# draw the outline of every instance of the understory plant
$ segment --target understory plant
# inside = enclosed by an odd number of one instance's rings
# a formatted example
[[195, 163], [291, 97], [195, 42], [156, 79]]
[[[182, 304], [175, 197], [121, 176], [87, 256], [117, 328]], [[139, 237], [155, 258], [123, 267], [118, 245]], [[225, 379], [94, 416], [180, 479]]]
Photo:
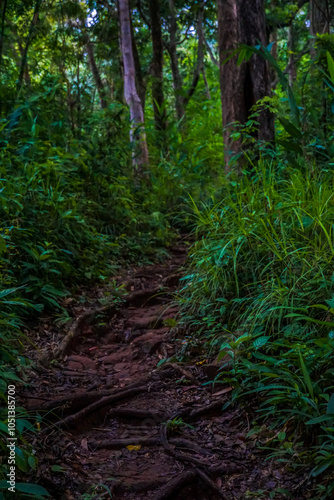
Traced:
[[314, 173], [289, 168], [276, 163], [269, 164], [260, 160], [249, 175], [227, 181], [218, 203], [194, 204], [196, 242], [191, 251], [188, 275], [184, 277], [180, 298], [183, 310], [183, 319], [190, 331], [206, 338], [208, 351], [216, 354], [223, 364], [229, 359], [232, 367], [228, 373], [218, 375], [216, 383], [229, 383], [234, 389], [232, 401], [242, 396], [246, 401], [257, 396], [257, 420], [266, 419], [274, 434], [280, 433], [280, 440], [275, 439], [284, 454], [280, 459], [298, 464], [313, 464], [312, 475], [316, 476], [334, 466], [334, 386], [333, 382], [334, 362], [334, 233], [334, 212], [333, 177], [331, 172]]

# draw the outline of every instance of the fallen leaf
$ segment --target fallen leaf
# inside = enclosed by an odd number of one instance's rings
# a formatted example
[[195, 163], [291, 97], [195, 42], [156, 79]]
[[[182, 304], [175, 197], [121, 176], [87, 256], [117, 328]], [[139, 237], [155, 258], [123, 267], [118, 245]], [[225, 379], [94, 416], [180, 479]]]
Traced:
[[141, 449], [141, 445], [128, 445], [126, 448], [131, 451], [137, 451]]

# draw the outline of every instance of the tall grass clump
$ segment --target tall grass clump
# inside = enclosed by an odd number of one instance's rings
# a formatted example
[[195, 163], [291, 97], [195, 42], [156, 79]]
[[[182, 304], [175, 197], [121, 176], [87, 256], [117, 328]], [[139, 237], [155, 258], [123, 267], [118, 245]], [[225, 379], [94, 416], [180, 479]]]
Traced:
[[234, 398], [257, 394], [258, 412], [262, 418], [269, 419], [271, 427], [279, 431], [281, 450], [294, 457], [294, 462], [303, 463], [310, 458], [314, 461], [313, 475], [319, 474], [334, 464], [334, 383], [334, 266], [334, 181], [331, 173], [313, 174], [295, 169], [277, 172], [272, 166], [259, 162], [251, 175], [226, 182], [221, 202], [203, 205], [193, 204], [196, 221], [196, 241], [191, 252], [189, 268], [180, 297], [186, 322], [192, 333], [196, 332], [207, 340], [208, 349], [219, 354], [217, 359], [225, 362], [228, 357], [231, 371], [217, 376], [221, 380], [234, 386]]

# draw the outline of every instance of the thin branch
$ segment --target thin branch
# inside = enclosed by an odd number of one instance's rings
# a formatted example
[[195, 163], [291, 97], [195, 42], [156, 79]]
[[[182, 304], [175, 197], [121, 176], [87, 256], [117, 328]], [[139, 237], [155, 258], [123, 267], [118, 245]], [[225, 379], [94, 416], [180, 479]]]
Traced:
[[219, 63], [218, 59], [214, 56], [213, 52], [207, 40], [206, 39], [205, 35], [203, 35], [203, 40], [206, 47], [208, 53], [212, 62], [215, 66], [219, 67]]

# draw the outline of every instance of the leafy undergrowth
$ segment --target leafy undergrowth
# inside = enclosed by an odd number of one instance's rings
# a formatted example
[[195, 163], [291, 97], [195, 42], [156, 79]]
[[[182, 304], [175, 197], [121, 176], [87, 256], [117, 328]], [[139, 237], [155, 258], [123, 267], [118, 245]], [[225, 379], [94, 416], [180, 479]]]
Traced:
[[334, 307], [333, 238], [334, 214], [333, 177], [331, 173], [317, 175], [304, 172], [287, 170], [276, 172], [274, 168], [259, 162], [252, 175], [226, 182], [221, 202], [194, 206], [197, 240], [190, 253], [189, 272], [183, 279], [184, 285], [179, 298], [183, 311], [182, 321], [187, 325], [190, 340], [198, 335], [205, 339], [208, 352], [216, 356], [220, 369], [214, 383], [228, 383], [234, 387], [232, 401], [256, 401], [258, 414], [251, 433], [257, 433], [264, 425], [268, 427], [271, 437], [266, 445], [269, 455], [286, 463], [287, 467], [310, 467], [312, 476], [317, 477], [317, 498], [333, 498], [334, 436]]
[[[167, 249], [187, 220], [179, 216], [175, 221], [175, 214], [184, 203], [184, 190], [189, 189], [197, 199], [203, 171], [212, 169], [201, 152], [193, 152], [192, 169], [187, 162], [187, 148], [192, 148], [192, 144], [182, 144], [176, 126], [171, 122], [168, 132], [169, 153], [163, 156], [153, 150], [150, 167], [150, 178], [136, 179], [133, 174], [132, 153], [128, 143], [129, 124], [126, 110], [120, 104], [115, 104], [91, 117], [80, 132], [74, 134], [63, 121], [54, 121], [50, 127], [50, 115], [55, 114], [50, 101], [60, 96], [61, 90], [56, 85], [17, 106], [12, 115], [1, 123], [0, 178], [0, 394], [4, 409], [0, 413], [1, 455], [7, 456], [6, 439], [8, 435], [7, 385], [27, 383], [26, 368], [30, 366], [30, 361], [22, 357], [22, 345], [30, 339], [23, 336], [24, 325], [36, 320], [42, 311], [60, 315], [66, 313], [60, 303], [82, 286], [89, 286], [95, 282], [109, 282], [110, 278], [120, 266], [163, 259], [167, 254]], [[24, 437], [26, 431], [37, 427], [36, 423], [29, 422], [24, 409], [16, 408], [17, 436], [16, 461], [19, 475], [16, 480], [37, 467], [38, 459]], [[8, 464], [6, 459], [0, 462], [0, 498], [7, 485]], [[42, 491], [36, 486], [17, 486], [17, 492], [22, 491], [36, 498]], [[172, 220], [176, 229], [171, 226]]]

